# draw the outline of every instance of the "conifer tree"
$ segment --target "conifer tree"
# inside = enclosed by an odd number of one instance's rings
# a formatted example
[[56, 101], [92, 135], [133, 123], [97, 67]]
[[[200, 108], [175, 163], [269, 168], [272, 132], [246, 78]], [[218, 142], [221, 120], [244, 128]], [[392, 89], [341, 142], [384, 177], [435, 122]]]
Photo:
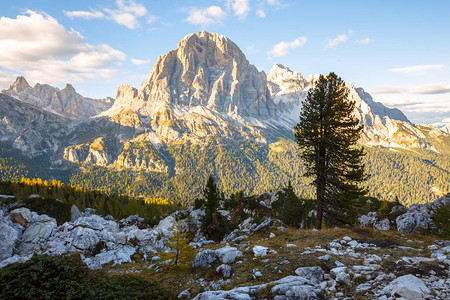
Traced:
[[364, 126], [359, 125], [359, 121], [353, 114], [356, 102], [348, 99], [348, 91], [343, 80], [333, 73], [326, 76], [321, 75], [302, 103], [303, 107], [300, 116], [300, 120], [294, 131], [300, 151], [300, 156], [304, 162], [306, 169], [304, 176], [312, 177], [316, 192], [316, 229], [321, 229], [323, 217], [331, 219], [333, 214], [346, 205], [349, 201], [365, 194], [366, 190], [359, 184], [368, 178], [361, 160], [365, 154], [363, 147], [359, 148], [356, 145]]
[[221, 239], [228, 230], [228, 225], [225, 218], [222, 216], [218, 210], [219, 208], [219, 202], [222, 196], [216, 184], [212, 175], [210, 174], [204, 191], [205, 205], [204, 203], [205, 210], [205, 214], [202, 218], [202, 222], [201, 227], [202, 231], [210, 238], [217, 240]]

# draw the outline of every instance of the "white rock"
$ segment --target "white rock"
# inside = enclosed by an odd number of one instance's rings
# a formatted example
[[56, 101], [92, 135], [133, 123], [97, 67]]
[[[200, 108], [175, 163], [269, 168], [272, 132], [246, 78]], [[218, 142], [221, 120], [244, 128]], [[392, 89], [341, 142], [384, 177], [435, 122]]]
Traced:
[[378, 230], [382, 230], [386, 231], [390, 229], [390, 224], [388, 219], [386, 217], [384, 220], [378, 221], [373, 224], [373, 228]]
[[252, 248], [255, 257], [262, 257], [267, 255], [269, 249], [266, 247], [257, 245]]
[[217, 260], [218, 262], [218, 257], [216, 251], [207, 249], [209, 250], [204, 250], [198, 253], [194, 259], [192, 266], [194, 268], [210, 268]]
[[386, 286], [383, 290], [384, 293], [388, 293], [392, 296], [396, 295], [402, 297], [406, 299], [419, 299], [423, 298], [431, 293], [430, 289], [428, 288], [422, 280], [418, 278], [413, 275], [409, 274], [410, 275], [405, 275], [397, 278]]
[[0, 223], [0, 261], [1, 261], [8, 258], [12, 256], [13, 250], [18, 240], [20, 235], [18, 231], [16, 229], [9, 225], [5, 223]]
[[274, 233], [270, 233], [269, 238], [274, 238], [275, 236], [275, 234]]
[[408, 212], [404, 214], [397, 217], [396, 222], [397, 226], [397, 230], [402, 233], [409, 233], [414, 232], [418, 229], [420, 228], [427, 229], [430, 221], [430, 217], [418, 211], [411, 211], [413, 212]]
[[74, 203], [71, 208], [71, 222], [74, 222], [83, 215], [81, 213], [80, 211], [76, 205]]
[[336, 282], [342, 283], [348, 285], [352, 284], [351, 283], [351, 279], [349, 274], [345, 272], [340, 272], [336, 274]]
[[32, 256], [33, 255], [25, 256], [20, 256], [16, 254], [16, 255], [10, 257], [4, 260], [0, 260], [0, 268], [2, 268], [7, 265], [15, 263], [23, 263], [29, 260]]
[[225, 264], [234, 263], [237, 257], [238, 257], [242, 256], [242, 252], [240, 251], [235, 247], [225, 246], [227, 247], [225, 247], [215, 250], [218, 257], [221, 262]]
[[298, 275], [312, 281], [316, 283], [320, 283], [323, 280], [324, 276], [324, 272], [321, 267], [316, 266], [314, 267], [301, 267], [296, 269], [295, 272]]

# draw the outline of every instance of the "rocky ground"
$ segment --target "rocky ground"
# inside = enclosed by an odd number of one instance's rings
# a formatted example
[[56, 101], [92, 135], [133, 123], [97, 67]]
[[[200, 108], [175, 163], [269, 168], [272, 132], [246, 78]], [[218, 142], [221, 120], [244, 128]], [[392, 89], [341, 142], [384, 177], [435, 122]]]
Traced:
[[[284, 226], [279, 220], [267, 218], [258, 221], [251, 217], [246, 219], [219, 244], [206, 240], [198, 229], [203, 211], [191, 208], [173, 213], [153, 228], [142, 228], [140, 217], [134, 216], [119, 221], [96, 215], [89, 208], [81, 214], [76, 207], [72, 207], [72, 220], [58, 226], [54, 218], [32, 212], [26, 208], [2, 207], [0, 211], [0, 267], [13, 263], [26, 261], [34, 254], [46, 253], [55, 255], [79, 251], [84, 262], [92, 269], [102, 268], [112, 273], [131, 273], [157, 281], [179, 295], [181, 299], [392, 299], [450, 299], [450, 241], [437, 239], [419, 234], [369, 228], [327, 229], [320, 231], [295, 229]], [[173, 250], [168, 243], [176, 230], [192, 234], [193, 239], [180, 255], [180, 263], [175, 267]], [[417, 221], [429, 212], [422, 205], [402, 211], [397, 217], [399, 225], [406, 219], [418, 226]], [[448, 203], [450, 198], [444, 197], [439, 200]], [[370, 224], [382, 221], [372, 215], [376, 220]], [[225, 215], [229, 215], [227, 211], [221, 211]]]

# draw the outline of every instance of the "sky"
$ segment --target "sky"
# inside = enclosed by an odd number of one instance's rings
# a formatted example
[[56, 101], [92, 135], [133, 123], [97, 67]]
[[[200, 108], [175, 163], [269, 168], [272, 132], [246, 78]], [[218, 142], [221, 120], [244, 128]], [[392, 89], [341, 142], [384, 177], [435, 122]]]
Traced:
[[177, 48], [178, 42], [189, 33], [205, 30], [225, 35], [238, 45], [251, 63], [267, 73], [276, 62], [304, 75], [336, 73], [345, 81], [364, 88], [378, 101], [389, 107], [400, 108], [413, 123], [434, 123], [450, 119], [450, 0], [394, 0], [385, 1], [319, 0], [314, 1], [274, 0], [214, 0], [210, 1], [168, 0], [80, 0], [76, 1], [30, 0], [0, 1], [0, 89], [7, 88], [18, 75], [24, 75], [31, 84], [39, 82], [63, 88], [66, 83], [71, 83], [81, 95], [94, 98], [115, 97], [118, 84], [129, 84], [137, 88], [147, 76], [159, 56]]

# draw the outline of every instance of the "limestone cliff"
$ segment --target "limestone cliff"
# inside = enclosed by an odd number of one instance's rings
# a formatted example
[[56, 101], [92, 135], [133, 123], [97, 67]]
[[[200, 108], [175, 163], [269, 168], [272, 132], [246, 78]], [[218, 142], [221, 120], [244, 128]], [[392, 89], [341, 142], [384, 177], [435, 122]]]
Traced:
[[87, 118], [96, 115], [112, 106], [113, 99], [109, 98], [98, 100], [84, 97], [77, 93], [71, 84], [68, 84], [61, 90], [46, 84], [42, 84], [38, 83], [33, 87], [30, 86], [24, 77], [19, 76], [13, 84], [11, 84], [9, 88], [0, 92], [25, 102], [61, 115], [72, 118]]

